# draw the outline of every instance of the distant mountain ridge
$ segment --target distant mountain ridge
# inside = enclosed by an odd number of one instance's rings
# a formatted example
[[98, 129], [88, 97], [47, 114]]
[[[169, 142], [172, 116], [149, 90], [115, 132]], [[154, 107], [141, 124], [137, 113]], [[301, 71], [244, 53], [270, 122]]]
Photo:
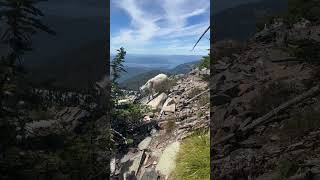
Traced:
[[166, 69], [160, 70], [158, 69], [154, 70], [150, 70], [146, 72], [141, 73], [124, 80], [120, 82], [120, 87], [126, 89], [133, 90], [137, 90], [144, 84], [150, 79], [155, 76], [161, 73], [167, 74], [167, 75], [186, 74], [190, 72], [196, 65], [200, 63], [200, 59], [199, 61], [195, 61], [182, 64], [179, 65], [171, 69]]

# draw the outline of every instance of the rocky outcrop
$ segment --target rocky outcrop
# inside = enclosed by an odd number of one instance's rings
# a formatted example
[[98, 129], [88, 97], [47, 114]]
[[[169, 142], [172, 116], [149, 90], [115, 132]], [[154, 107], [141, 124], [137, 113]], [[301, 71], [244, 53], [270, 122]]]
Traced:
[[[213, 156], [211, 156], [212, 177], [217, 180], [240, 179], [314, 179], [319, 176], [319, 171], [315, 170], [320, 166], [318, 161], [320, 149], [319, 144], [319, 119], [307, 117], [314, 116], [320, 111], [314, 109], [320, 105], [319, 86], [313, 81], [314, 65], [304, 63], [288, 52], [288, 47], [286, 43], [298, 39], [311, 39], [319, 41], [313, 34], [320, 33], [319, 26], [310, 26], [304, 22], [290, 29], [280, 22], [259, 33], [238, 52], [232, 52], [219, 57], [214, 65], [215, 72], [211, 84], [211, 89], [213, 93], [211, 97], [211, 143]], [[311, 166], [306, 166], [305, 162], [316, 162]], [[312, 122], [312, 127], [306, 124]]]
[[210, 70], [203, 68], [205, 69], [195, 69], [188, 74], [182, 76], [177, 75], [168, 79], [177, 79], [176, 85], [172, 86], [168, 92], [157, 95], [154, 99], [147, 103], [148, 98], [143, 98], [137, 101], [142, 104], [149, 105], [154, 112], [146, 114], [143, 119], [143, 123], [150, 124], [154, 121], [156, 125], [150, 132], [150, 136], [145, 138], [138, 144], [137, 148], [134, 148], [125, 155], [121, 155], [116, 161], [116, 169], [113, 174], [116, 177], [126, 179], [130, 179], [128, 175], [131, 174], [131, 176], [137, 179], [167, 179], [174, 170], [175, 166], [175, 159], [178, 152], [181, 141], [192, 134], [195, 130], [204, 129], [208, 129], [209, 123], [209, 97], [208, 82], [204, 81], [201, 77], [208, 74]]
[[26, 135], [31, 137], [35, 135], [39, 136], [43, 136], [48, 135], [54, 133], [61, 133], [66, 130], [71, 132], [80, 130], [81, 126], [87, 122], [90, 116], [90, 113], [86, 110], [82, 109], [79, 107], [67, 107], [63, 109], [52, 113], [56, 115], [55, 116], [51, 118], [53, 119], [36, 121], [30, 123], [26, 123], [26, 127], [29, 133]]

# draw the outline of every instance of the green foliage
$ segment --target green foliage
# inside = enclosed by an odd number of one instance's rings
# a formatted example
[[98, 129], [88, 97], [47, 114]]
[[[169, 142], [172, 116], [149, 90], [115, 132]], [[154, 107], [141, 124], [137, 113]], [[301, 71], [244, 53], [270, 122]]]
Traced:
[[196, 180], [205, 180], [210, 179], [210, 139], [207, 133], [201, 133], [193, 136], [185, 140], [182, 144], [177, 157], [177, 163], [176, 168], [173, 174], [171, 179]]
[[21, 56], [27, 51], [32, 50], [31, 45], [31, 35], [35, 34], [38, 30], [46, 32], [50, 34], [56, 34], [42, 23], [38, 18], [44, 15], [39, 9], [35, 7], [36, 3], [40, 2], [42, 0], [3, 0], [0, 5], [1, 9], [0, 13], [1, 19], [5, 21], [6, 25], [6, 29], [2, 35], [2, 39], [3, 43], [5, 43], [9, 45], [11, 51], [8, 57], [9, 64], [13, 65], [17, 59], [20, 60]]
[[113, 114], [112, 123], [112, 127], [124, 135], [128, 135], [128, 130], [133, 129], [136, 127], [138, 127], [142, 123], [141, 121], [143, 117], [143, 115], [150, 111], [150, 108], [146, 106], [139, 104], [130, 104], [124, 108], [118, 108], [114, 109]]
[[[32, 50], [31, 43], [31, 38], [38, 30], [53, 34], [55, 34], [39, 20], [43, 16], [42, 12], [34, 6], [42, 0], [4, 0], [0, 2], [0, 20], [3, 21], [4, 29], [1, 39], [4, 44], [8, 45], [9, 54], [5, 57], [1, 58], [0, 67], [1, 71], [0, 76], [0, 91], [1, 109], [3, 104], [10, 105], [7, 101], [3, 101], [3, 91], [10, 91], [14, 103], [10, 107], [15, 112], [3, 114], [5, 118], [1, 117], [0, 128], [1, 132], [0, 139], [0, 169], [1, 179], [49, 179], [50, 176], [57, 180], [100, 179], [107, 179], [109, 174], [108, 170], [109, 164], [106, 156], [100, 155], [108, 153], [111, 146], [108, 130], [104, 134], [96, 131], [95, 127], [89, 128], [83, 135], [78, 135], [73, 132], [66, 134], [50, 134], [45, 136], [25, 137], [21, 132], [25, 132], [25, 124], [29, 119], [28, 114], [34, 120], [42, 120], [51, 118], [52, 114], [45, 110], [39, 110], [31, 106], [24, 108], [17, 108], [16, 102], [27, 99], [27, 105], [31, 104], [32, 96], [26, 96], [30, 89], [30, 85], [25, 83], [25, 76], [20, 66], [16, 64], [26, 52]], [[18, 133], [24, 137], [17, 138]], [[88, 122], [88, 124], [94, 123], [94, 120]], [[19, 121], [19, 127], [15, 124]], [[101, 111], [97, 114], [101, 115]]]
[[110, 67], [111, 67], [112, 79], [113, 83], [116, 83], [117, 79], [119, 78], [121, 73], [127, 71], [124, 68], [124, 67], [123, 63], [125, 62], [125, 58], [126, 52], [124, 49], [124, 48], [121, 47], [121, 48], [117, 50], [118, 54], [116, 56], [111, 62]]
[[132, 145], [134, 142], [134, 140], [129, 138], [128, 140], [127, 138], [127, 141], [128, 145]]
[[[200, 70], [204, 68], [210, 69], [210, 54], [209, 52], [208, 56], [203, 56], [203, 57], [198, 65], [198, 67]], [[209, 82], [210, 80], [210, 75], [201, 75], [202, 80]]]
[[110, 65], [111, 69], [112, 82], [111, 91], [112, 94], [111, 95], [113, 107], [115, 108], [116, 102], [119, 97], [122, 96], [122, 92], [120, 91], [119, 86], [117, 80], [122, 72], [127, 72], [125, 71], [123, 63], [125, 62], [125, 58], [126, 52], [122, 47], [116, 51], [118, 52], [118, 53], [114, 59], [112, 60]]
[[208, 56], [203, 56], [199, 64], [198, 63], [198, 67], [200, 70], [204, 68], [210, 69], [210, 52]]
[[[102, 159], [98, 160], [99, 154], [102, 150], [107, 151], [106, 147], [110, 146], [96, 141], [90, 134], [84, 135], [67, 134], [61, 135], [53, 134], [43, 137], [39, 137], [33, 138], [25, 142], [27, 146], [21, 148], [17, 146], [11, 146], [3, 153], [4, 155], [1, 163], [6, 164], [5, 168], [0, 165], [0, 171], [3, 179], [37, 179], [38, 176], [41, 179], [48, 179], [48, 177], [53, 177], [57, 180], [68, 180], [89, 179], [95, 177], [99, 179], [103, 179], [108, 177], [108, 166], [109, 168], [108, 160]], [[104, 149], [98, 146], [104, 146]]]
[[197, 117], [200, 118], [204, 116], [204, 112], [200, 111], [198, 112], [197, 113]]

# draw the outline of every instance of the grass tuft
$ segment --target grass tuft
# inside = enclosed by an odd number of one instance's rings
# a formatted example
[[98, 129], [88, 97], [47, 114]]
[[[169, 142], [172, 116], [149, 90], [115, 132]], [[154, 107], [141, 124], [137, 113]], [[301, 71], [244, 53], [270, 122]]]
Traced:
[[196, 87], [192, 89], [188, 92], [188, 95], [187, 93], [188, 98], [192, 98], [197, 95], [201, 93], [201, 92], [204, 90], [198, 87]]
[[180, 180], [206, 180], [210, 179], [210, 141], [209, 137], [207, 133], [198, 133], [187, 139], [182, 143], [180, 150], [177, 157], [177, 163], [175, 171], [172, 175], [171, 179]]

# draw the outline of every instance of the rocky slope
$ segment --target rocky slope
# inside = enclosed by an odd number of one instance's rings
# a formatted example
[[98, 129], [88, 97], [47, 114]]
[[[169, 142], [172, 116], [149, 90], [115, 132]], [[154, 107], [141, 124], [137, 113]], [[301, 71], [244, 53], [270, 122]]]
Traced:
[[182, 76], [178, 75], [169, 78], [173, 79], [177, 79], [176, 85], [170, 88], [169, 92], [159, 94], [152, 100], [148, 102], [145, 98], [140, 99], [140, 103], [148, 105], [153, 109], [153, 113], [148, 113], [142, 120], [146, 125], [154, 123], [157, 124], [150, 129], [149, 136], [142, 140], [136, 148], [131, 148], [128, 153], [124, 155], [122, 154], [116, 156], [111, 163], [112, 179], [137, 179], [150, 180], [159, 178], [162, 179], [168, 179], [175, 168], [175, 159], [180, 147], [181, 141], [189, 136], [197, 130], [204, 129], [208, 129], [209, 123], [209, 97], [208, 82], [202, 80], [201, 76], [204, 74], [208, 75], [209, 71], [206, 69], [200, 70], [196, 69], [188, 74]]
[[320, 129], [319, 109], [320, 105], [320, 89], [316, 74], [317, 65], [307, 62], [308, 57], [318, 57], [316, 51], [314, 56], [310, 51], [304, 56], [299, 56], [304, 53], [306, 44], [295, 42], [313, 42], [312, 48], [316, 48], [315, 44], [320, 43], [320, 26], [304, 20], [289, 28], [280, 21], [275, 23], [258, 34], [248, 42], [244, 44], [238, 44], [232, 41], [219, 42], [213, 47], [217, 57], [214, 66], [214, 72], [211, 84], [212, 95], [211, 100], [211, 157], [212, 179], [218, 180], [237, 179], [257, 179], [261, 180], [282, 179], [320, 179], [320, 149], [319, 145]]

